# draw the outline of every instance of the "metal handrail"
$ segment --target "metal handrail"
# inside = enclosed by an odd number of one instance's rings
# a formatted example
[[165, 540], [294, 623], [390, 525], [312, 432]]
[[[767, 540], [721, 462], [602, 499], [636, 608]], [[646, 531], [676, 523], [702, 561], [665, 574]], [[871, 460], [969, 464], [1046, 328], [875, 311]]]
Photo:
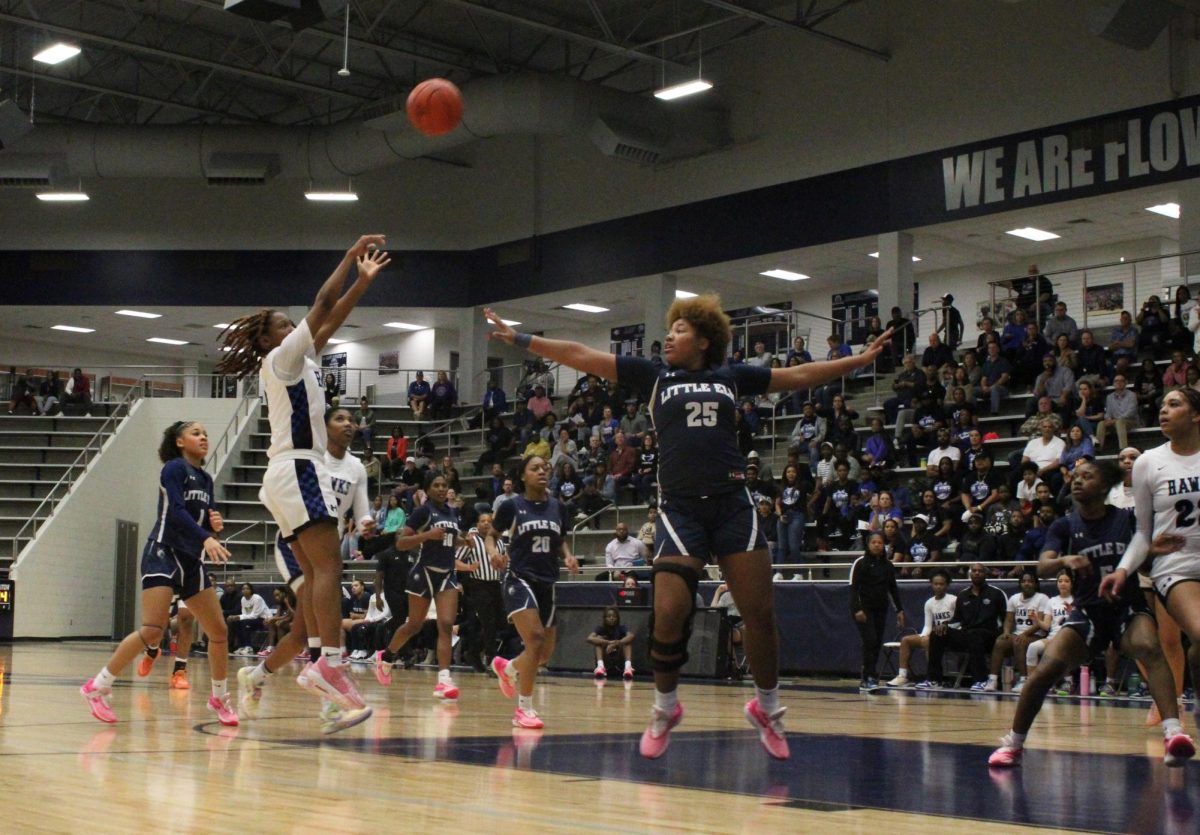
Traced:
[[578, 534], [584, 526], [601, 515], [611, 510], [616, 510], [616, 523], [620, 523], [620, 513], [621, 507], [618, 503], [614, 502], [607, 505], [574, 524], [570, 532], [571, 542], [571, 549], [574, 554]]
[[[835, 582], [844, 586], [845, 579], [830, 580], [811, 577], [812, 570], [841, 569], [851, 569], [854, 562], [839, 563], [800, 563], [772, 564], [772, 571], [808, 572], [808, 577], [783, 582]], [[581, 581], [589, 578], [592, 582], [597, 574], [616, 571], [650, 571], [652, 566], [646, 565], [627, 568], [615, 568], [604, 565], [585, 565], [580, 567], [580, 573], [573, 576], [567, 573], [565, 568], [560, 568], [560, 581]], [[893, 562], [898, 569], [911, 568], [919, 568], [930, 571], [942, 569], [968, 568], [979, 561], [948, 561], [941, 560], [933, 562]], [[1037, 564], [1033, 561], [1003, 560], [996, 560], [983, 563], [988, 568], [1026, 567]], [[928, 583], [928, 577], [916, 578], [897, 577], [898, 582], [919, 583]], [[718, 566], [710, 565], [706, 567], [710, 579], [717, 579]], [[856, 553], [854, 552], [827, 552], [831, 553]]]
[[[75, 483], [74, 474], [78, 468], [86, 469], [93, 459], [93, 444], [97, 445], [94, 451], [98, 455], [106, 442], [104, 434], [118, 422], [118, 416], [122, 418], [127, 417], [132, 402], [145, 383], [140, 379], [118, 403], [99, 428], [85, 444], [80, 452], [31, 513], [29, 518], [13, 536], [13, 549], [14, 568], [18, 566], [21, 551], [20, 542], [23, 534], [32, 526], [34, 530], [29, 538], [31, 543], [36, 536], [39, 522], [47, 522], [53, 518], [54, 506], [68, 494]], [[47, 504], [50, 510], [44, 519], [39, 519], [39, 515]], [[58, 495], [61, 489], [65, 495]]]
[[[210, 445], [210, 462], [213, 466], [213, 472], [219, 472], [230, 451], [232, 440], [239, 432], [239, 426], [242, 419], [249, 416], [252, 410], [249, 405], [252, 401], [256, 409], [260, 403], [262, 397], [256, 392], [244, 391], [240, 402], [216, 443]], [[245, 415], [241, 414], [245, 409]]]

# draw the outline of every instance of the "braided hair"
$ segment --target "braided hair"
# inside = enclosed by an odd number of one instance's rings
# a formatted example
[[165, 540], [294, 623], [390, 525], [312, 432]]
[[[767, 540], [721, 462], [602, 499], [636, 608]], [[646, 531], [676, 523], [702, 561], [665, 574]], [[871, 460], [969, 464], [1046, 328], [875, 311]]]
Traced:
[[277, 311], [269, 308], [264, 308], [256, 312], [235, 319], [220, 335], [219, 340], [226, 350], [216, 367], [216, 372], [220, 374], [231, 374], [240, 379], [257, 372], [266, 353], [259, 347], [259, 338], [267, 331], [272, 315]]

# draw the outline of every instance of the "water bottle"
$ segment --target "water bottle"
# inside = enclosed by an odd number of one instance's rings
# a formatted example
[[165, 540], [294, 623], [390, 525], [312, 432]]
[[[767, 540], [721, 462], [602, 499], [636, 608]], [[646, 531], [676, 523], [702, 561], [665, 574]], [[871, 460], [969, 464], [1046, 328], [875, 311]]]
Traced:
[[1090, 668], [1087, 664], [1080, 666], [1079, 677], [1080, 684], [1079, 689], [1079, 695], [1084, 696], [1091, 695], [1090, 676]]
[[1002, 690], [1007, 691], [1011, 691], [1013, 683], [1013, 667], [1005, 664], [1002, 669]]
[[1139, 674], [1135, 672], [1129, 675], [1127, 682], [1127, 694], [1132, 696], [1141, 688], [1141, 679]]

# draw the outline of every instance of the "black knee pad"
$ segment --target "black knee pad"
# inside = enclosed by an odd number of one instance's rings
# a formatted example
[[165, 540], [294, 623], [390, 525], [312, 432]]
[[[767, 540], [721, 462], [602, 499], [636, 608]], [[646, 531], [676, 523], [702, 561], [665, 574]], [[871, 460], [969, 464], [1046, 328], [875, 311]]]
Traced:
[[[685, 579], [689, 592], [689, 609], [683, 625], [683, 633], [681, 639], [675, 642], [667, 643], [659, 641], [654, 637], [654, 612], [649, 616], [648, 626], [649, 634], [648, 639], [649, 657], [652, 669], [657, 672], [673, 672], [684, 666], [689, 658], [688, 649], [695, 610], [695, 599], [700, 578], [699, 572], [688, 566], [675, 563], [660, 563], [655, 565], [652, 571], [652, 583], [660, 572], [674, 574]], [[670, 656], [667, 660], [655, 656]]]

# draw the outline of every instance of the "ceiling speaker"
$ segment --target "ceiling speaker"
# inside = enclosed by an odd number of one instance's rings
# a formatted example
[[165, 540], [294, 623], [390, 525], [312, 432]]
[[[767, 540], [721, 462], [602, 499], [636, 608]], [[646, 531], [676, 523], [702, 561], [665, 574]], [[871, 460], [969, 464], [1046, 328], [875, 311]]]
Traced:
[[11, 99], [0, 99], [0, 152], [14, 143], [34, 129], [28, 117]]

